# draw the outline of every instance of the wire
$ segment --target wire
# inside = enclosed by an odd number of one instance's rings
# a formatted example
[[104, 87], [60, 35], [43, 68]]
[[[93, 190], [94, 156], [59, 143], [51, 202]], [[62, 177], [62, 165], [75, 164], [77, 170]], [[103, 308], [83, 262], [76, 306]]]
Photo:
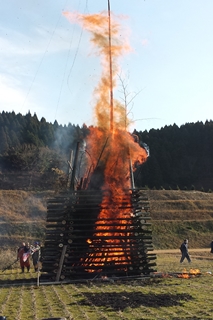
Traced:
[[[77, 48], [75, 52], [75, 53], [71, 67], [67, 78], [67, 84], [69, 88], [69, 80], [74, 66], [77, 56], [77, 55], [79, 51], [81, 41], [83, 33], [83, 28], [81, 28], [81, 32], [80, 34], [78, 43]], [[87, 10], [88, 13], [88, 0], [86, 0], [86, 6], [85, 4], [84, 14], [85, 14]]]
[[[60, 89], [59, 96], [56, 108], [55, 117], [56, 119], [56, 116], [58, 109], [61, 97], [63, 85], [64, 84], [65, 76], [67, 68], [69, 58], [71, 50], [73, 39], [73, 38], [75, 31], [75, 26], [74, 26], [72, 35], [70, 45], [68, 52], [65, 66], [64, 70], [63, 77]], [[82, 27], [81, 32], [79, 38], [78, 43], [74, 56], [69, 72], [67, 78], [67, 85], [70, 91], [71, 92], [72, 92], [70, 87], [69, 86], [69, 80], [73, 70], [76, 60], [79, 50], [82, 37], [83, 33], [83, 29]], [[84, 12], [88, 11], [88, 0], [86, 0], [86, 2]], [[78, 7], [80, 6], [80, 2], [82, 1], [79, 1], [79, 3]]]
[[[40, 68], [42, 64], [44, 59], [52, 40], [61, 18], [61, 16], [59, 16], [59, 17], [54, 28], [48, 43], [45, 51], [41, 59], [37, 69], [35, 73], [32, 81], [27, 94], [26, 96], [23, 104], [22, 107], [23, 108], [31, 91], [32, 87], [34, 83]], [[66, 6], [68, 0], [65, 0], [65, 2], [64, 6]]]

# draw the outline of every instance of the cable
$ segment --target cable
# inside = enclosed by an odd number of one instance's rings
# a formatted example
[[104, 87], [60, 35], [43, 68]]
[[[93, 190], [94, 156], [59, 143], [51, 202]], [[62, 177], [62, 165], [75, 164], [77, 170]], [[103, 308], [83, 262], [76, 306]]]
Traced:
[[[24, 101], [22, 107], [23, 108], [31, 91], [32, 87], [34, 83], [40, 68], [42, 64], [49, 47], [55, 33], [56, 29], [57, 28], [61, 18], [61, 16], [59, 16], [59, 17], [54, 28], [48, 43], [45, 51], [41, 59], [37, 69], [35, 73], [32, 81], [26, 96]], [[66, 5], [68, 0], [65, 0], [65, 2], [64, 6]]]
[[[60, 89], [59, 96], [57, 103], [55, 115], [55, 119], [56, 117], [56, 116], [58, 109], [61, 97], [63, 85], [64, 83], [66, 71], [70, 54], [71, 50], [72, 42], [73, 42], [73, 38], [75, 31], [75, 26], [74, 26], [72, 35], [70, 45], [67, 56], [65, 67], [63, 75], [63, 77]], [[67, 85], [71, 93], [71, 89], [69, 86], [69, 81], [72, 71], [74, 67], [75, 63], [79, 50], [82, 37], [83, 32], [83, 28], [82, 27], [78, 42], [77, 48], [75, 52], [71, 67], [70, 68], [67, 78]], [[86, 2], [84, 12], [88, 11], [88, 0], [86, 0]], [[78, 7], [80, 6], [80, 2], [82, 1], [79, 1], [79, 3]]]
[[[69, 86], [69, 79], [73, 69], [77, 56], [79, 50], [82, 37], [83, 33], [83, 28], [81, 28], [81, 31], [77, 47], [73, 60], [68, 76], [67, 81], [68, 88]], [[88, 13], [88, 0], [86, 0], [86, 6], [85, 4], [84, 14], [87, 10]]]

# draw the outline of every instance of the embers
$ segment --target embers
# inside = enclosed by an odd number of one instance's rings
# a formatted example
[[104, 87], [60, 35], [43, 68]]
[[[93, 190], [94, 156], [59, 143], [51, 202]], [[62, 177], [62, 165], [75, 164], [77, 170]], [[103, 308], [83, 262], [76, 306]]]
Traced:
[[153, 249], [152, 244], [152, 239], [148, 200], [141, 190], [128, 190], [122, 194], [118, 194], [110, 198], [108, 191], [90, 191], [74, 191], [68, 195], [64, 194], [49, 201], [48, 206], [44, 254], [43, 269], [46, 273], [47, 278], [56, 279], [72, 279], [93, 277], [97, 275], [118, 276], [123, 276], [149, 274], [154, 271], [156, 255], [151, 253]]

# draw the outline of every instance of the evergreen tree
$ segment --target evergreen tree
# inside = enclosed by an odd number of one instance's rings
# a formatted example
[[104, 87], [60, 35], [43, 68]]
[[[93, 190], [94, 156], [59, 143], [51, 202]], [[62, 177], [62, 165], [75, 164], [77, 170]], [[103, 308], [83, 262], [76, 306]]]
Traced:
[[9, 145], [7, 140], [7, 136], [3, 127], [1, 127], [0, 130], [0, 138], [1, 136], [0, 143], [0, 154], [2, 154], [8, 150], [9, 149]]

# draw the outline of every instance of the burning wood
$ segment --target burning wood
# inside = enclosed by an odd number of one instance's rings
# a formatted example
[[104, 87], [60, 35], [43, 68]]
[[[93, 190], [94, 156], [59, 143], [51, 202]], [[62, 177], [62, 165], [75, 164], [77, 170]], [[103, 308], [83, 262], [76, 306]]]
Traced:
[[180, 278], [187, 278], [185, 279], [191, 278], [196, 276], [200, 276], [201, 274], [200, 270], [198, 269], [190, 269], [188, 273], [186, 269], [184, 269], [181, 274], [178, 274], [177, 277]]
[[[149, 274], [154, 271], [156, 255], [150, 252], [153, 250], [152, 245], [151, 225], [145, 222], [151, 218], [146, 210], [140, 209], [140, 216], [136, 215], [134, 206], [137, 200], [141, 198], [142, 191], [131, 190], [132, 194], [128, 192], [121, 204], [118, 200], [114, 204], [115, 210], [118, 210], [118, 217], [110, 215], [106, 216], [108, 208], [105, 207], [106, 203], [103, 199], [108, 192], [101, 191], [93, 198], [94, 194], [92, 190], [68, 192], [67, 196], [55, 198], [49, 201], [48, 207], [50, 211], [47, 215], [47, 227], [44, 254], [43, 271], [47, 272], [51, 279], [55, 278], [59, 268], [62, 250], [65, 245], [67, 246], [61, 271], [61, 279], [70, 278], [89, 277], [90, 274], [96, 275], [99, 274], [106, 276], [116, 275], [116, 276]], [[104, 216], [99, 215], [104, 211]], [[55, 223], [52, 223], [55, 217]], [[131, 195], [133, 199], [131, 202]]]
[[95, 88], [96, 104], [94, 110], [97, 127], [90, 127], [89, 134], [86, 141], [85, 165], [87, 174], [81, 177], [79, 183], [75, 171], [77, 166], [79, 150], [79, 142], [76, 149], [74, 164], [71, 164], [72, 170], [71, 183], [66, 184], [72, 188], [48, 202], [47, 213], [46, 237], [44, 253], [43, 270], [53, 279], [61, 279], [77, 277], [87, 277], [101, 274], [101, 276], [123, 276], [149, 274], [154, 271], [156, 255], [149, 253], [153, 250], [148, 199], [144, 191], [135, 189], [133, 173], [137, 166], [145, 162], [147, 158], [147, 151], [139, 145], [134, 136], [126, 131], [130, 122], [127, 118], [127, 106], [122, 104], [113, 98], [112, 91], [116, 84], [115, 77], [118, 71], [118, 58], [130, 48], [126, 42], [121, 42], [121, 31], [118, 24], [113, 18], [111, 22], [110, 6], [108, 6], [108, 16], [104, 13], [92, 15], [86, 15], [65, 13], [66, 17], [73, 22], [77, 17], [77, 22], [92, 34], [92, 42], [98, 49], [98, 53], [102, 56], [103, 66], [103, 72], [99, 85]]
[[200, 276], [202, 275], [201, 271], [198, 269], [191, 269], [188, 271], [184, 268], [182, 272], [170, 272], [166, 273], [160, 272], [154, 272], [152, 276], [155, 277], [166, 278], [170, 278], [174, 277], [179, 278], [188, 279]]

